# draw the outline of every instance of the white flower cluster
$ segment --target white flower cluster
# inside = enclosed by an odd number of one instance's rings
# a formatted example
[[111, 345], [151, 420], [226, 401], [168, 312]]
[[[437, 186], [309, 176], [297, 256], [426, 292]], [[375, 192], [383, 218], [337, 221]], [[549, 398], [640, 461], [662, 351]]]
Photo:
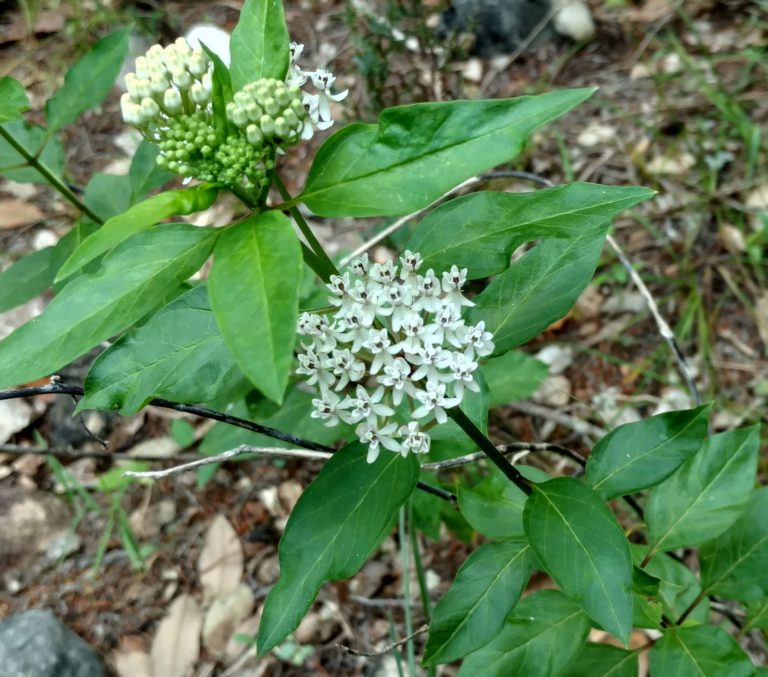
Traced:
[[[454, 266], [439, 278], [431, 268], [424, 275], [417, 273], [423, 262], [419, 254], [406, 251], [400, 260], [401, 265], [370, 263], [366, 255], [353, 261], [348, 272], [332, 277], [328, 286], [334, 314], [304, 313], [299, 318], [298, 333], [311, 338], [311, 343], [303, 343], [297, 373], [307, 376], [309, 384], [317, 384], [321, 396], [313, 401], [313, 417], [325, 420], [327, 425], [336, 425], [340, 421], [357, 425], [356, 432], [361, 442], [369, 445], [368, 462], [374, 462], [381, 448], [403, 455], [429, 452], [431, 439], [426, 430], [430, 422], [444, 423], [447, 419], [446, 410], [459, 405], [466, 390], [479, 391], [474, 375], [478, 366], [477, 359], [493, 352], [492, 333], [485, 331], [484, 321], [472, 326], [465, 323], [461, 316], [462, 307], [474, 305], [462, 293], [467, 271]], [[353, 386], [355, 393], [343, 394]]]
[[135, 73], [127, 73], [125, 80], [127, 93], [122, 96], [121, 105], [123, 116], [126, 122], [140, 128], [165, 124], [182, 112], [188, 114], [209, 109], [212, 89], [211, 61], [201, 48], [192, 49], [184, 38], [178, 38], [174, 43], [164, 48], [159, 45], [152, 46], [145, 55], [136, 59]]
[[331, 88], [335, 81], [335, 77], [330, 71], [323, 69], [312, 71], [304, 70], [297, 64], [305, 45], [291, 42], [290, 47], [290, 64], [286, 80], [286, 84], [291, 87], [303, 87], [310, 81], [316, 92], [302, 91], [302, 101], [307, 111], [308, 116], [305, 122], [301, 137], [306, 140], [312, 137], [315, 129], [322, 130], [330, 128], [334, 122], [331, 113], [329, 101], [342, 101], [348, 94], [348, 90], [335, 94], [331, 94]]

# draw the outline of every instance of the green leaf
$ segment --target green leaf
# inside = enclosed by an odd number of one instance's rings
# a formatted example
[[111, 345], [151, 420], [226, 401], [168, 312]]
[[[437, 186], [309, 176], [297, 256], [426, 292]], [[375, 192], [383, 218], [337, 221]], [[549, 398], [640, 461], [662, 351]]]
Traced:
[[233, 99], [233, 91], [230, 71], [218, 55], [203, 44], [202, 47], [213, 63], [213, 69], [211, 103], [213, 111], [214, 124], [219, 134], [224, 138], [234, 131], [234, 125], [227, 119], [226, 107]]
[[[658, 598], [662, 604], [662, 611], [668, 618], [677, 619], [699, 595], [701, 588], [698, 577], [685, 565], [669, 556], [662, 554], [658, 554], [645, 565], [644, 571], [659, 580], [658, 591]], [[700, 603], [690, 615], [690, 619], [703, 623], [707, 623], [708, 607], [707, 603]], [[648, 551], [647, 546], [632, 544], [631, 548], [634, 564], [640, 565]]]
[[[31, 155], [38, 157], [38, 161], [55, 175], [60, 176], [64, 166], [64, 156], [62, 144], [56, 138], [47, 142], [46, 132], [42, 127], [30, 125], [21, 119], [4, 125], [5, 130]], [[19, 167], [26, 164], [26, 160], [4, 139], [0, 137], [0, 174], [11, 180], [21, 183], [42, 183], [47, 184], [48, 180], [31, 167]]]
[[768, 596], [758, 602], [750, 603], [746, 604], [747, 610], [747, 623], [744, 627], [745, 632], [752, 628], [768, 629]]
[[557, 590], [542, 590], [522, 599], [495, 639], [465, 659], [459, 671], [459, 677], [540, 677], [560, 674], [580, 652], [589, 630], [589, 620], [577, 605]]
[[563, 114], [591, 96], [593, 89], [571, 89], [513, 99], [461, 101], [416, 104], [387, 109], [380, 114], [378, 125], [357, 123], [346, 126], [327, 140], [317, 153], [301, 198], [314, 213], [323, 216], [393, 216], [410, 213], [426, 206], [466, 179], [487, 169], [511, 160], [520, 153], [533, 130]]
[[650, 575], [641, 568], [634, 566], [633, 571], [633, 584], [632, 588], [633, 600], [633, 627], [660, 629], [663, 611], [662, 604], [657, 600], [659, 592], [660, 580]]
[[358, 571], [390, 531], [397, 512], [414, 489], [419, 473], [418, 461], [413, 455], [403, 458], [395, 454], [382, 454], [373, 465], [366, 462], [365, 446], [355, 443], [335, 453], [300, 498], [289, 519], [279, 546], [280, 578], [267, 597], [264, 606], [257, 641], [260, 655], [266, 653], [296, 628], [313, 601], [321, 585], [326, 582], [350, 577]]
[[208, 256], [216, 235], [215, 231], [180, 224], [162, 229], [136, 234], [105, 258], [98, 272], [77, 277], [57, 295], [40, 316], [19, 328], [0, 342], [0, 388], [28, 382], [51, 374], [105, 340], [129, 327], [162, 302], [169, 289], [177, 286], [198, 269]]
[[[461, 513], [474, 530], [489, 538], [499, 540], [514, 538], [524, 538], [525, 534], [523, 526], [523, 510], [527, 497], [524, 493], [501, 474], [492, 470], [492, 474], [471, 488], [463, 484], [458, 485], [458, 496]], [[515, 466], [526, 478], [536, 482], [545, 482], [550, 479], [546, 473], [533, 466]]]
[[490, 642], [503, 627], [505, 620], [516, 604], [529, 579], [533, 562], [530, 546], [523, 540], [494, 544], [486, 544], [477, 549], [460, 567], [450, 589], [438, 602], [433, 613], [423, 661], [424, 666], [452, 662], [463, 657]]
[[544, 240], [492, 281], [484, 291], [475, 298], [475, 305], [469, 309], [468, 318], [471, 323], [485, 322], [486, 328], [494, 334], [494, 354], [503, 353], [528, 341], [568, 312], [592, 277], [603, 246], [604, 230], [597, 235], [587, 235], [570, 240]]
[[606, 499], [639, 491], [659, 484], [700, 449], [706, 438], [711, 405], [704, 405], [694, 409], [664, 413], [640, 421], [619, 426], [599, 441], [592, 450], [586, 468], [585, 482]]
[[231, 61], [230, 71], [234, 90], [239, 92], [247, 83], [263, 78], [284, 79], [288, 69], [290, 55], [289, 48], [289, 38], [281, 0], [246, 0], [241, 10], [239, 21], [232, 34], [230, 45]]
[[758, 427], [750, 427], [717, 434], [707, 439], [700, 451], [683, 464], [675, 473], [651, 492], [645, 515], [648, 528], [648, 538], [653, 552], [701, 544], [721, 534], [733, 524], [745, 510], [755, 484], [759, 441]]
[[28, 254], [19, 259], [0, 274], [0, 312], [4, 312], [28, 301], [44, 291], [51, 285], [55, 272], [50, 268], [53, 259], [54, 247], [48, 247]]
[[218, 188], [206, 184], [202, 184], [191, 188], [175, 191], [163, 192], [133, 206], [125, 211], [110, 218], [93, 234], [82, 243], [63, 264], [56, 277], [57, 281], [65, 279], [102, 254], [108, 251], [134, 234], [148, 229], [165, 219], [174, 216], [190, 214], [207, 208], [215, 199], [218, 193]]
[[719, 677], [752, 677], [755, 667], [736, 641], [722, 628], [709, 625], [702, 625], [692, 627], [670, 628], [652, 647], [650, 653], [650, 670], [653, 677], [678, 677], [682, 676]]
[[479, 192], [451, 200], [430, 212], [417, 226], [406, 248], [420, 252], [424, 260], [424, 267], [431, 267], [439, 271], [449, 269], [451, 265], [467, 268], [470, 279], [484, 278], [505, 271], [509, 266], [510, 257], [516, 248], [528, 241], [543, 238], [570, 239], [590, 234], [595, 239], [617, 214], [653, 196], [654, 191], [638, 187], [616, 187], [587, 183], [575, 183], [527, 193]]
[[638, 677], [638, 653], [627, 651], [607, 644], [587, 643], [584, 649], [560, 677]]
[[768, 596], [768, 486], [754, 492], [745, 512], [733, 526], [716, 539], [702, 546], [699, 557], [702, 585], [706, 593], [742, 601], [756, 601]]
[[131, 199], [130, 176], [112, 174], [96, 173], [91, 178], [84, 191], [84, 202], [99, 218], [105, 221], [124, 212], [130, 207]]
[[219, 239], [215, 249], [213, 266], [209, 278], [209, 293], [216, 318], [227, 345], [241, 369], [262, 393], [275, 402], [281, 403], [292, 367], [298, 314], [299, 291], [303, 261], [300, 245], [290, 221], [280, 212], [270, 211], [246, 219], [226, 230]]
[[[446, 460], [477, 449], [477, 445], [472, 441], [461, 427], [451, 419], [430, 429], [431, 443], [430, 452], [428, 457], [431, 461]], [[466, 390], [461, 403], [460, 408], [483, 433], [487, 434], [489, 399], [489, 393], [482, 374], [475, 372], [475, 380], [479, 387], [477, 392]]]
[[131, 188], [131, 204], [134, 204], [148, 195], [151, 191], [164, 185], [174, 177], [173, 173], [163, 169], [157, 164], [156, 160], [159, 154], [159, 146], [144, 139], [138, 146], [131, 163], [128, 176]]
[[155, 397], [186, 403], [206, 403], [214, 399], [222, 390], [232, 387], [242, 376], [226, 347], [210, 307], [206, 287], [200, 286], [185, 293], [151, 316], [145, 324], [129, 332], [99, 356], [93, 364], [85, 380], [85, 396], [78, 405], [78, 410], [89, 409], [117, 410], [124, 415], [133, 415]]
[[21, 113], [29, 108], [29, 101], [23, 85], [13, 78], [8, 76], [0, 77], [0, 124], [16, 120], [21, 118]]
[[547, 365], [532, 357], [522, 352], [513, 351], [496, 358], [492, 358], [481, 364], [480, 369], [488, 385], [490, 396], [490, 406], [496, 406], [506, 404], [510, 402], [526, 399], [536, 391], [548, 373]]
[[546, 570], [568, 596], [579, 604], [592, 618], [626, 645], [631, 634], [633, 609], [631, 589], [632, 585], [632, 564], [628, 541], [616, 519], [597, 494], [574, 478], [557, 478], [534, 486], [534, 492], [528, 499], [524, 508], [523, 521], [526, 534], [533, 549]]
[[113, 86], [127, 55], [130, 29], [126, 28], [114, 32], [95, 43], [89, 52], [70, 68], [65, 77], [64, 85], [46, 102], [45, 110], [49, 133], [73, 122], [83, 112], [98, 105], [106, 98]]

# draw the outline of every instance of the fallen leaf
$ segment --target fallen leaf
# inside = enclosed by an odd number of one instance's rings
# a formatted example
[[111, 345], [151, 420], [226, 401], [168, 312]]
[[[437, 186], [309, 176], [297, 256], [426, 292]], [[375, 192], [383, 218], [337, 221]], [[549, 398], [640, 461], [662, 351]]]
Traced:
[[128, 651], [115, 651], [112, 655], [112, 662], [118, 677], [153, 677], [152, 664], [152, 660], [148, 653], [138, 650], [132, 650]]
[[0, 200], [0, 230], [9, 230], [39, 222], [43, 217], [43, 213], [36, 205], [16, 200]]
[[202, 632], [203, 646], [215, 656], [222, 656], [235, 630], [253, 611], [254, 603], [254, 596], [249, 586], [241, 582], [233, 591], [215, 598], [205, 615]]
[[165, 677], [184, 677], [199, 657], [200, 643], [200, 636], [203, 620], [202, 612], [194, 599], [189, 595], [182, 595], [171, 603], [167, 614], [160, 623], [152, 645], [151, 654], [152, 667], [154, 675]]
[[244, 558], [242, 546], [236, 532], [226, 518], [222, 515], [218, 515], [212, 522], [206, 534], [204, 544], [198, 562], [198, 568], [203, 589], [204, 602], [208, 603], [215, 598], [226, 594], [235, 590], [242, 579]]

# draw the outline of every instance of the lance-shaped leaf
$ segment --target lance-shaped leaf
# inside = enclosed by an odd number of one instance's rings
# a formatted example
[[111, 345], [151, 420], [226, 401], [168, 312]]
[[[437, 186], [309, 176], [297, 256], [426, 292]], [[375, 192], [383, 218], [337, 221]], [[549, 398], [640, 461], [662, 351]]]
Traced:
[[64, 84], [46, 103], [45, 109], [49, 133], [73, 122], [77, 117], [87, 109], [95, 107], [104, 100], [114, 84], [127, 55], [130, 29], [126, 28], [114, 32], [94, 44], [88, 53], [69, 69], [65, 77]]
[[543, 590], [524, 598], [517, 606], [494, 640], [465, 659], [459, 672], [459, 677], [510, 677], [537, 677], [560, 674], [580, 652], [589, 630], [589, 619], [575, 603], [556, 590]]
[[572, 184], [526, 193], [479, 192], [451, 200], [430, 212], [417, 226], [406, 248], [423, 254], [425, 268], [431, 267], [439, 271], [448, 269], [453, 265], [467, 269], [470, 279], [482, 278], [502, 272], [509, 267], [510, 256], [519, 245], [532, 240], [544, 238], [573, 239], [583, 235], [601, 235], [614, 216], [652, 196], [654, 192], [642, 187], [616, 187], [585, 183]]
[[425, 103], [386, 109], [380, 115], [378, 125], [355, 123], [342, 129], [325, 142], [316, 156], [300, 199], [319, 216], [368, 216], [405, 214], [426, 206], [462, 181], [484, 170], [511, 160], [522, 150], [529, 135], [533, 130], [561, 115], [591, 96], [593, 89], [574, 89], [504, 100], [486, 100]]
[[720, 627], [709, 625], [701, 625], [690, 627], [673, 627], [667, 630], [662, 638], [655, 643], [650, 652], [650, 672], [655, 677], [667, 677], [687, 675], [702, 677], [752, 677], [755, 667], [747, 655], [741, 648], [736, 640]]
[[699, 452], [687, 461], [670, 477], [652, 491], [646, 509], [646, 518], [651, 553], [700, 544], [718, 536], [731, 526], [745, 510], [753, 489], [756, 477], [759, 436], [757, 426], [720, 433], [708, 438]]
[[547, 376], [548, 368], [546, 364], [520, 351], [510, 351], [503, 355], [483, 362], [480, 367], [489, 389], [491, 406], [497, 406], [520, 400], [524, 400], [535, 392]]
[[[38, 162], [43, 165], [55, 175], [60, 176], [64, 165], [64, 154], [61, 142], [54, 138], [46, 143], [47, 135], [46, 130], [38, 126], [30, 125], [23, 120], [15, 120], [3, 125], [6, 132], [30, 155], [38, 158]], [[22, 183], [48, 183], [47, 179], [31, 167], [25, 167], [26, 159], [7, 141], [0, 136], [0, 173], [9, 179]]]
[[143, 138], [132, 159], [129, 171], [129, 181], [131, 188], [131, 205], [142, 199], [153, 190], [162, 186], [172, 179], [175, 175], [167, 170], [161, 168], [156, 161], [160, 151], [158, 146]]
[[[491, 539], [524, 538], [525, 532], [523, 526], [523, 511], [527, 496], [499, 472], [491, 469], [491, 475], [471, 488], [460, 484], [458, 488], [458, 496], [461, 513], [473, 529]], [[535, 482], [544, 482], [551, 479], [546, 473], [532, 466], [519, 466], [518, 469], [526, 478]]]
[[631, 633], [633, 612], [632, 589], [632, 565], [629, 545], [621, 527], [614, 516], [598, 495], [581, 482], [572, 478], [557, 478], [534, 486], [533, 494], [527, 499], [523, 517], [526, 534], [537, 557], [565, 594], [575, 601], [602, 627], [627, 644]]
[[289, 220], [280, 212], [270, 211], [246, 219], [226, 230], [218, 240], [214, 254], [214, 262], [209, 278], [209, 294], [216, 319], [228, 347], [241, 369], [262, 393], [275, 402], [281, 403], [292, 367], [303, 260], [300, 245]]
[[131, 326], [164, 301], [168, 293], [196, 271], [208, 256], [216, 236], [215, 231], [182, 224], [175, 224], [162, 229], [137, 234], [123, 243], [104, 259], [98, 272], [77, 277], [56, 296], [41, 315], [19, 328], [0, 342], [0, 388], [28, 382], [51, 374], [105, 340]]
[[743, 628], [744, 634], [753, 628], [768, 629], [768, 596], [759, 601], [747, 604], [747, 616], [746, 618], [747, 622]]
[[54, 247], [46, 247], [46, 248], [27, 254], [0, 273], [0, 312], [4, 312], [33, 298], [45, 290], [51, 285], [55, 273], [52, 269]]
[[186, 403], [210, 402], [222, 391], [235, 385], [243, 377], [227, 349], [211, 310], [206, 287], [200, 286], [187, 292], [157, 312], [143, 325], [129, 332], [99, 356], [92, 366], [85, 380], [85, 396], [78, 405], [78, 410], [89, 409], [119, 410], [122, 415], [133, 415], [155, 397]]
[[585, 481], [591, 487], [606, 499], [638, 491], [654, 486], [662, 481], [699, 450], [706, 438], [711, 405], [704, 405], [694, 409], [664, 413], [640, 421], [619, 426], [599, 441], [592, 450], [587, 464]]
[[745, 512], [731, 528], [714, 540], [702, 546], [700, 554], [700, 564], [702, 585], [706, 593], [742, 601], [755, 601], [768, 597], [768, 486], [754, 492]]
[[[663, 612], [668, 618], [677, 619], [701, 593], [701, 587], [698, 576], [684, 564], [660, 552], [646, 563], [643, 570], [659, 581], [658, 590], [658, 598], [662, 605]], [[708, 602], [704, 598], [689, 615], [690, 619], [703, 623], [707, 623], [708, 613]], [[634, 563], [639, 566], [643, 561], [648, 551], [648, 546], [633, 544], [631, 550]]]
[[485, 322], [485, 328], [494, 334], [494, 354], [501, 354], [528, 341], [567, 313], [592, 278], [603, 246], [605, 228], [597, 234], [586, 235], [569, 240], [544, 240], [492, 281], [484, 291], [475, 298], [475, 305], [469, 309], [468, 318], [471, 323]]
[[0, 124], [21, 118], [21, 113], [29, 108], [29, 103], [27, 95], [23, 85], [13, 78], [8, 76], [0, 77]]
[[614, 646], [600, 643], [587, 643], [583, 650], [562, 675], [562, 677], [613, 677], [638, 677], [638, 656], [636, 652], [626, 651]]
[[289, 61], [289, 37], [284, 16], [282, 0], [246, 0], [241, 10], [239, 21], [232, 34], [230, 45], [231, 62], [230, 66], [233, 89], [237, 91], [241, 89], [248, 83], [261, 78], [284, 79], [287, 72]]
[[423, 663], [427, 665], [452, 662], [484, 646], [496, 636], [515, 605], [530, 576], [533, 559], [530, 547], [523, 539], [501, 543], [483, 545], [464, 562], [458, 571], [451, 587], [436, 605], [432, 618]]
[[258, 652], [263, 654], [275, 646], [297, 627], [324, 582], [351, 577], [358, 571], [390, 531], [397, 512], [412, 492], [418, 478], [419, 466], [413, 454], [403, 458], [396, 454], [382, 453], [374, 464], [367, 464], [365, 446], [355, 443], [334, 454], [317, 477], [302, 495], [291, 514], [279, 546], [280, 578], [266, 598], [257, 640]]
[[65, 262], [57, 274], [57, 281], [65, 279], [99, 256], [134, 234], [150, 228], [165, 219], [173, 216], [190, 214], [207, 208], [215, 200], [219, 188], [204, 184], [183, 190], [163, 192], [133, 206], [121, 213], [108, 219], [97, 231], [87, 238], [82, 243]]

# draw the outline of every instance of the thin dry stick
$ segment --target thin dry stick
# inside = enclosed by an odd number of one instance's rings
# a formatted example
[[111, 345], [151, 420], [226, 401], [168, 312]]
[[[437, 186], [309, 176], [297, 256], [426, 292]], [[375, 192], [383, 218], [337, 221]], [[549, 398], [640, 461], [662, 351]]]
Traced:
[[332, 454], [328, 452], [311, 451], [300, 449], [292, 449], [268, 447], [258, 447], [246, 445], [242, 445], [236, 448], [211, 456], [174, 466], [163, 470], [147, 471], [127, 471], [123, 474], [130, 477], [158, 479], [185, 472], [197, 468], [226, 461], [245, 454], [261, 454], [286, 458], [312, 460], [327, 460]]
[[612, 236], [608, 234], [607, 241], [644, 299], [653, 317], [661, 336], [667, 343], [672, 353], [681, 374], [697, 405], [701, 404], [701, 396], [686, 363], [685, 357], [670, 327], [660, 313], [655, 300], [642, 279], [630, 262], [617, 242]]
[[388, 237], [411, 220], [439, 203], [451, 195], [463, 189], [474, 185], [480, 182], [481, 177], [476, 176], [468, 179], [450, 190], [425, 207], [402, 217], [391, 224], [372, 238], [359, 247], [349, 255], [340, 261], [340, 268], [348, 265], [350, 261], [369, 250], [374, 246]]
[[363, 652], [339, 643], [336, 644], [337, 647], [353, 655], [364, 657], [374, 657], [386, 654], [408, 642], [416, 636], [426, 633], [428, 630], [428, 625], [424, 624], [410, 635], [406, 637], [388, 645], [382, 649], [371, 652]]
[[[583, 467], [587, 461], [577, 453], [560, 445], [545, 443], [515, 443], [508, 445], [501, 445], [497, 447], [502, 454], [527, 454], [533, 452], [554, 452], [571, 459]], [[443, 461], [422, 464], [421, 469], [425, 471], [436, 471], [463, 466], [485, 458], [485, 452], [477, 452]]]
[[562, 425], [571, 429], [575, 432], [593, 438], [600, 438], [604, 436], [607, 431], [600, 427], [564, 413], [551, 410], [545, 407], [528, 402], [513, 402], [509, 406], [529, 416], [537, 416], [551, 420], [557, 424]]

